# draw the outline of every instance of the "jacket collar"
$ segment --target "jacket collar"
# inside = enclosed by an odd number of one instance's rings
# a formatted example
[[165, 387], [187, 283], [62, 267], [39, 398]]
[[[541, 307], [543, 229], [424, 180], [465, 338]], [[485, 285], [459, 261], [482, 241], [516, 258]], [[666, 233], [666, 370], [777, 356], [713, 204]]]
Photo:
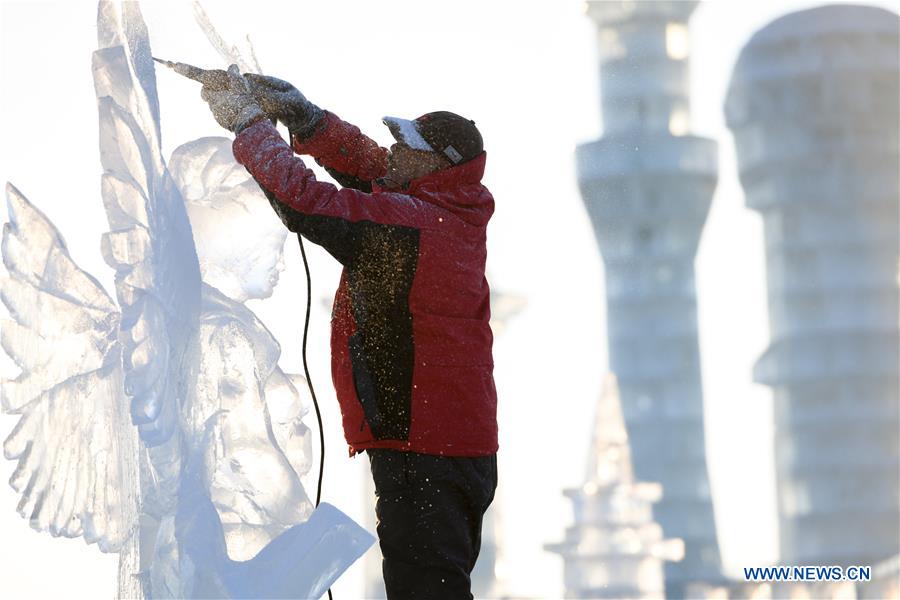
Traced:
[[486, 162], [486, 152], [483, 152], [474, 158], [459, 165], [431, 173], [410, 181], [406, 189], [396, 190], [389, 189], [383, 186], [376, 180], [373, 187], [373, 191], [384, 191], [397, 192], [415, 196], [417, 191], [423, 187], [441, 189], [462, 184], [476, 184], [480, 182], [484, 174]]
[[484, 175], [486, 160], [486, 152], [483, 152], [474, 158], [459, 165], [431, 173], [410, 182], [408, 192], [413, 196], [416, 189], [427, 186], [433, 186], [439, 189], [452, 185], [479, 183]]
[[467, 223], [478, 226], [485, 226], [494, 211], [494, 201], [492, 195], [481, 183], [485, 168], [487, 153], [483, 152], [475, 158], [454, 167], [435, 172], [411, 181], [406, 190], [386, 190], [374, 182], [373, 192], [386, 191], [408, 195], [450, 211]]

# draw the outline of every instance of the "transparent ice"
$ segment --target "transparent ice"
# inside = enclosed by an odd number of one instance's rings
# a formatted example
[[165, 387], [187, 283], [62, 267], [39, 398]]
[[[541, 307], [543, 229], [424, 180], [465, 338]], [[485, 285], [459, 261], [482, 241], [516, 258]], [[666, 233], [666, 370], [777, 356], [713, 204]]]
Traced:
[[101, 245], [105, 261], [115, 269], [116, 302], [96, 280], [73, 263], [55, 226], [12, 185], [6, 185], [10, 222], [4, 226], [2, 253], [7, 271], [0, 292], [12, 318], [3, 324], [2, 347], [23, 371], [16, 379], [2, 382], [3, 410], [22, 416], [4, 445], [5, 457], [19, 461], [10, 484], [22, 494], [18, 509], [36, 529], [97, 543], [103, 552], [120, 552], [119, 594], [123, 597], [317, 597], [372, 544], [374, 538], [333, 506], [322, 504], [315, 510], [299, 479], [310, 469], [310, 433], [302, 420], [306, 410], [297, 391], [306, 381], [280, 370], [278, 341], [242, 302], [269, 296], [277, 280], [286, 232], [245, 170], [234, 162], [228, 138], [204, 138], [183, 144], [164, 162], [160, 149], [160, 111], [148, 34], [136, 2], [99, 2], [98, 49], [93, 56], [93, 72], [99, 112], [103, 200], [110, 228]]

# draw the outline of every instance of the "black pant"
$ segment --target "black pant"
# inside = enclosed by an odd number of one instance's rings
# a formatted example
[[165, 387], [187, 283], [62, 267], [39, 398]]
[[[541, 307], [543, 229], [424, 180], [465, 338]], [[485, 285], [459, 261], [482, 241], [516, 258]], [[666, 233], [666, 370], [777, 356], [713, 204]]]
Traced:
[[377, 532], [383, 556], [383, 574], [388, 600], [472, 598], [470, 577], [480, 550], [483, 515], [493, 500], [497, 482], [496, 454], [482, 457], [454, 457], [430, 455], [386, 449], [367, 449], [375, 486], [376, 500]]

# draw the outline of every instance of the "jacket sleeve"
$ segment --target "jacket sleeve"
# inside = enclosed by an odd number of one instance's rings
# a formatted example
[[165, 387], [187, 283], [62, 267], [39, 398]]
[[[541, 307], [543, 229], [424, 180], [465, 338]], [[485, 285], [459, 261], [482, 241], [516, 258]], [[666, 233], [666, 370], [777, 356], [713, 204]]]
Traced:
[[379, 146], [375, 141], [361, 133], [357, 127], [342, 120], [336, 114], [326, 111], [312, 135], [305, 139], [296, 134], [291, 136], [293, 150], [299, 154], [310, 155], [333, 175], [343, 185], [342, 177], [350, 177], [349, 181], [357, 183], [351, 187], [359, 188], [358, 182], [363, 182], [371, 187], [370, 182], [385, 175], [387, 168], [387, 158], [388, 150]]
[[279, 201], [272, 192], [259, 185], [276, 214], [290, 231], [303, 235], [309, 240], [321, 246], [343, 265], [349, 265], [355, 254], [355, 239], [350, 222], [336, 217], [324, 217], [304, 214]]
[[313, 242], [321, 245], [336, 257], [348, 257], [353, 255], [355, 224], [363, 222], [421, 228], [430, 212], [430, 207], [423, 201], [404, 194], [382, 193], [369, 194], [350, 188], [337, 189], [333, 184], [317, 181], [313, 172], [292, 151], [272, 124], [266, 120], [262, 120], [241, 132], [234, 141], [233, 150], [236, 160], [246, 167], [266, 193], [276, 211], [290, 229], [306, 236]]

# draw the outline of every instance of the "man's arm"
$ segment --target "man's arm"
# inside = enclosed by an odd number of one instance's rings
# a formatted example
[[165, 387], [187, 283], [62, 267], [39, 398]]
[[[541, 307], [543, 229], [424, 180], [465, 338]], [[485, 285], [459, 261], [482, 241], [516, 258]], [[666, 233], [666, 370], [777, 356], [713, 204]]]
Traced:
[[292, 132], [291, 138], [293, 150], [299, 154], [310, 155], [332, 175], [342, 185], [371, 192], [371, 182], [385, 175], [387, 168], [387, 150], [365, 135], [355, 126], [342, 120], [333, 113], [326, 111], [309, 136], [299, 132]]
[[247, 168], [266, 194], [276, 212], [289, 229], [302, 234], [323, 247], [344, 264], [352, 260], [359, 237], [359, 230], [367, 225], [377, 224], [419, 229], [424, 225], [430, 208], [425, 202], [403, 194], [370, 194], [347, 188], [340, 189], [329, 183], [317, 181], [313, 172], [295, 155], [270, 122], [262, 120], [243, 130], [234, 141], [233, 149], [236, 160]]
[[356, 244], [350, 222], [340, 218], [315, 215], [307, 215], [278, 200], [274, 194], [268, 190], [260, 182], [260, 187], [272, 207], [285, 226], [292, 232], [300, 234], [314, 243], [321, 246], [343, 265], [348, 265], [354, 256]]
[[[339, 192], [333, 185], [318, 182], [313, 174], [282, 139], [269, 119], [274, 116], [287, 125], [289, 130], [305, 137], [327, 123], [324, 111], [312, 104], [289, 83], [273, 78], [256, 75], [249, 76], [257, 85], [255, 93], [248, 81], [240, 75], [236, 65], [230, 65], [228, 71], [216, 75], [225, 82], [224, 86], [204, 83], [200, 96], [209, 104], [216, 122], [237, 135], [233, 147], [235, 158], [247, 168], [269, 200], [276, 213], [290, 230], [301, 234], [323, 247], [343, 264], [347, 265], [356, 254], [359, 226], [353, 226], [365, 220], [387, 224], [405, 217], [380, 205], [385, 202], [371, 202], [365, 207], [355, 206], [354, 200], [373, 197], [358, 191], [345, 188]], [[349, 165], [359, 175], [376, 174], [379, 154], [377, 145], [356, 130], [356, 135], [346, 140], [348, 146], [376, 151], [356, 153], [363, 159], [352, 164], [335, 163], [345, 168]], [[338, 119], [330, 134], [320, 138], [326, 157], [333, 147], [328, 143], [343, 123]], [[346, 153], [346, 147], [338, 146], [338, 153]], [[269, 108], [262, 111], [260, 101]]]
[[283, 123], [290, 132], [292, 145], [297, 154], [309, 154], [333, 176], [342, 186], [370, 192], [372, 188], [371, 182], [386, 173], [388, 151], [360, 132], [358, 128], [344, 122], [335, 115], [322, 109], [310, 101], [294, 86], [288, 82], [274, 77], [248, 73], [244, 77], [252, 88], [253, 96], [267, 116]]
[[329, 174], [340, 186], [357, 190], [370, 194], [373, 188], [372, 181], [365, 181], [360, 179], [340, 172], [334, 169], [328, 167], [324, 167]]

